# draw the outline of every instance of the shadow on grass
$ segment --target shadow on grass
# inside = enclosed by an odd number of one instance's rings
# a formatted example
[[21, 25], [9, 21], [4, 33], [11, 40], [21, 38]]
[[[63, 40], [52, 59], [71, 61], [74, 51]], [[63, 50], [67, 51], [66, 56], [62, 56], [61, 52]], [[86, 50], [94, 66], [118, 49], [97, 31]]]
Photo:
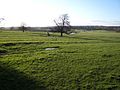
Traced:
[[23, 73], [16, 70], [12, 68], [11, 68], [3, 63], [0, 62], [0, 90], [47, 90], [43, 85], [43, 83], [40, 84], [42, 85], [38, 85], [35, 80], [31, 78]]

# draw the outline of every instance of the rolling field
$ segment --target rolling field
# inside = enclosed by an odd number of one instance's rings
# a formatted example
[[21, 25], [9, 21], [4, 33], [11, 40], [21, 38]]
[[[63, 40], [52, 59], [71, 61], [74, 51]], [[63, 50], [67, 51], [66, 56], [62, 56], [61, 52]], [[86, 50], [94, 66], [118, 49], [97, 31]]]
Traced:
[[60, 37], [60, 34], [52, 34], [48, 37], [46, 33], [44, 32], [23, 32], [25, 33], [18, 31], [0, 31], [0, 90], [120, 90], [120, 33], [104, 31], [97, 31], [81, 32], [76, 34], [70, 35], [65, 35], [62, 37]]

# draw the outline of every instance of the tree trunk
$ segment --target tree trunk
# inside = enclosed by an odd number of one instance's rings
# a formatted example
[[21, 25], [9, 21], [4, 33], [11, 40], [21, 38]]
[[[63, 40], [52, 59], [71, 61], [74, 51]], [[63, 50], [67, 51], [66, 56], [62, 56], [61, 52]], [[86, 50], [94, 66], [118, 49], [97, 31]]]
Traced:
[[47, 35], [50, 36], [49, 32], [47, 32]]
[[61, 32], [61, 38], [63, 36], [63, 32]]
[[61, 33], [61, 38], [63, 35], [63, 26], [60, 31]]

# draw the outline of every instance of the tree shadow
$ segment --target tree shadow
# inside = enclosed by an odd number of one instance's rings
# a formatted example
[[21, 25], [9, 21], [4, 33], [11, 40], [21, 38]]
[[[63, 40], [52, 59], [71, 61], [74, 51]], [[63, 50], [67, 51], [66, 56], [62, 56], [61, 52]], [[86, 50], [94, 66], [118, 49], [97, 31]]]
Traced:
[[31, 76], [28, 76], [23, 73], [16, 70], [12, 68], [11, 68], [4, 63], [1, 63], [0, 61], [0, 90], [47, 90], [44, 86], [42, 82], [41, 81], [41, 85], [40, 85], [36, 83], [35, 79], [31, 78], [29, 77]]

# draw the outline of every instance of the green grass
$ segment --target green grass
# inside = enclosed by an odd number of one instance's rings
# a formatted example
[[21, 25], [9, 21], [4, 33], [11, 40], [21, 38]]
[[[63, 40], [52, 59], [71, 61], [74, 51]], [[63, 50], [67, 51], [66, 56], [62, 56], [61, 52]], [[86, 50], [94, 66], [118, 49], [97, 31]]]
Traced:
[[[101, 31], [82, 32], [72, 35], [64, 35], [64, 37], [60, 37], [59, 34], [52, 34], [48, 38], [46, 32], [23, 32], [25, 33], [18, 31], [0, 31], [0, 90], [120, 90], [120, 33], [113, 32]], [[44, 50], [47, 48], [51, 48], [56, 48], [53, 50]]]

